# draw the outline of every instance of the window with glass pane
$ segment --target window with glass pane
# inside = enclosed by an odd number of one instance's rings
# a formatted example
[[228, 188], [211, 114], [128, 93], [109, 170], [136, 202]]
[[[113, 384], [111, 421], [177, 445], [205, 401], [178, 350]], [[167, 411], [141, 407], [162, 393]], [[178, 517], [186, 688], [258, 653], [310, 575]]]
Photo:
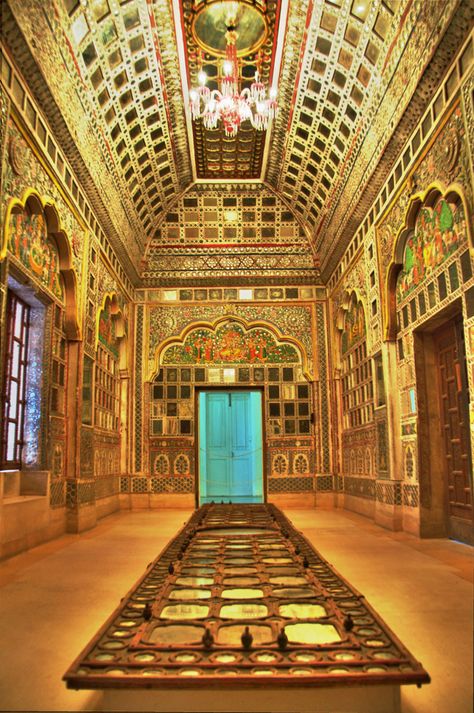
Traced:
[[63, 414], [65, 407], [65, 390], [66, 368], [66, 357], [67, 353], [66, 346], [66, 337], [63, 328], [63, 309], [58, 305], [54, 305], [53, 340], [51, 366], [52, 364], [51, 391], [51, 411], [55, 414]]
[[352, 345], [349, 351], [344, 354], [342, 361], [343, 366], [342, 377], [342, 396], [344, 429], [350, 429], [365, 425], [373, 420], [373, 386], [370, 359], [367, 355], [365, 337]]
[[4, 466], [15, 467], [21, 467], [21, 455], [23, 440], [24, 415], [26, 398], [25, 392], [30, 306], [20, 299], [13, 292], [9, 291], [7, 297], [7, 317], [6, 321], [7, 339], [5, 361], [3, 411], [2, 460]]
[[118, 431], [119, 407], [119, 378], [118, 359], [107, 350], [103, 345], [99, 343], [96, 354], [95, 377], [95, 425], [100, 428], [113, 431]]

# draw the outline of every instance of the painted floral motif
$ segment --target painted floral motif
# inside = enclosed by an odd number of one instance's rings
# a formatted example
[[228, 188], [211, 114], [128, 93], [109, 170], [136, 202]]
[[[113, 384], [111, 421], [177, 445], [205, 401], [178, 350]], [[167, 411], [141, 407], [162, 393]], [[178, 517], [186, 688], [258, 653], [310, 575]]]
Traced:
[[345, 354], [349, 350], [364, 337], [366, 336], [366, 329], [364, 309], [362, 303], [363, 302], [353, 300], [345, 316], [344, 325], [344, 329], [342, 335], [342, 354]]
[[59, 260], [57, 248], [54, 242], [48, 235], [45, 220], [42, 214], [28, 216], [24, 214], [15, 214], [11, 216], [8, 246], [10, 251], [23, 265], [28, 271], [34, 275], [49, 292], [62, 301], [64, 296], [59, 271]]
[[427, 279], [434, 269], [447, 260], [458, 248], [462, 244], [466, 242], [466, 226], [462, 205], [455, 207], [442, 198], [433, 208], [429, 207], [422, 208], [417, 219], [413, 235], [408, 238], [405, 248], [403, 262], [403, 268], [398, 277], [397, 290], [397, 299], [402, 302], [423, 280]]
[[299, 362], [299, 357], [295, 348], [291, 345], [282, 343], [278, 344], [270, 332], [259, 328], [252, 329], [247, 332], [238, 324], [232, 323], [220, 328], [214, 332], [208, 329], [199, 328], [190, 332], [183, 345], [171, 345], [165, 352], [163, 363], [167, 364], [192, 363], [295, 363]]

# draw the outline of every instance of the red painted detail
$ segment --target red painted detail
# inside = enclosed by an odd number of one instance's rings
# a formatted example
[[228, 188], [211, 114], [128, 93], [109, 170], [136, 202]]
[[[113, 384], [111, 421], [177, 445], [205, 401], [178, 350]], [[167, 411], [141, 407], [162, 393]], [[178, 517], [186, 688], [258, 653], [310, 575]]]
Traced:
[[191, 242], [193, 243], [168, 244], [161, 241], [159, 243], [160, 248], [167, 249], [205, 249], [212, 249], [219, 250], [223, 248], [245, 248], [250, 247], [254, 248], [275, 247], [285, 248], [298, 247], [302, 247], [302, 243], [248, 243], [244, 242], [238, 243], [209, 244], [197, 243]]
[[397, 31], [393, 40], [389, 47], [388, 51], [383, 64], [381, 73], [383, 74], [389, 61], [391, 55], [397, 41], [401, 32], [402, 28], [405, 23], [408, 14], [410, 10], [414, 0], [409, 0], [409, 1], [400, 19], [399, 25]]

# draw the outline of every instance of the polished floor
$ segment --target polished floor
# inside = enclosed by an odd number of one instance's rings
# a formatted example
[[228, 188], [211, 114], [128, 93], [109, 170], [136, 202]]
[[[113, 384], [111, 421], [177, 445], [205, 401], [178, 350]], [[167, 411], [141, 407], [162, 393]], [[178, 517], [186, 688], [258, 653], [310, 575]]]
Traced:
[[[185, 511], [162, 510], [115, 514], [101, 521], [95, 529], [81, 535], [67, 535], [0, 563], [1, 636], [0, 671], [0, 711], [75, 711], [95, 709], [99, 702], [97, 692], [67, 690], [60, 677], [117, 605], [122, 597], [191, 514]], [[432, 683], [421, 688], [406, 685], [402, 691], [402, 713], [472, 713], [472, 594], [473, 550], [465, 545], [445, 540], [420, 540], [404, 533], [392, 533], [380, 528], [361, 516], [343, 511], [289, 510], [284, 512], [331, 564], [365, 597], [431, 675]]]

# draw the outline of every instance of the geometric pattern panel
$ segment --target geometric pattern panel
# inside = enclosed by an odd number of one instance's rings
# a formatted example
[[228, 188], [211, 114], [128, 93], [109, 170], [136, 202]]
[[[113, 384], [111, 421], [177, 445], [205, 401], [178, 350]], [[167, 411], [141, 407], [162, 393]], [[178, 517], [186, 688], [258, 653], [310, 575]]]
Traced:
[[318, 263], [303, 229], [285, 203], [270, 190], [262, 186], [235, 188], [231, 193], [223, 191], [224, 185], [199, 185], [190, 190], [166, 212], [146, 250], [142, 276], [146, 284], [177, 284], [189, 278], [195, 284], [202, 284], [204, 278], [212, 278], [213, 284], [221, 278], [237, 277], [242, 285], [242, 278], [253, 276], [258, 282], [262, 275], [272, 278], [276, 275], [296, 278], [298, 282], [304, 277], [309, 283], [318, 282]]
[[[274, 133], [266, 178], [282, 195], [315, 236], [315, 248], [321, 253], [323, 271], [365, 189], [375, 198], [378, 184], [368, 185], [370, 177], [380, 161], [396, 125], [412, 97], [423, 70], [458, 4], [454, 2], [438, 3], [410, 2], [334, 0], [312, 3], [306, 1], [293, 4], [288, 41], [291, 46], [293, 34], [298, 50], [283, 57], [279, 103], [284, 107], [274, 122]], [[465, 14], [466, 32], [469, 25], [467, 4], [459, 11]], [[294, 75], [300, 79], [294, 87]], [[387, 155], [386, 162], [396, 157]]]

